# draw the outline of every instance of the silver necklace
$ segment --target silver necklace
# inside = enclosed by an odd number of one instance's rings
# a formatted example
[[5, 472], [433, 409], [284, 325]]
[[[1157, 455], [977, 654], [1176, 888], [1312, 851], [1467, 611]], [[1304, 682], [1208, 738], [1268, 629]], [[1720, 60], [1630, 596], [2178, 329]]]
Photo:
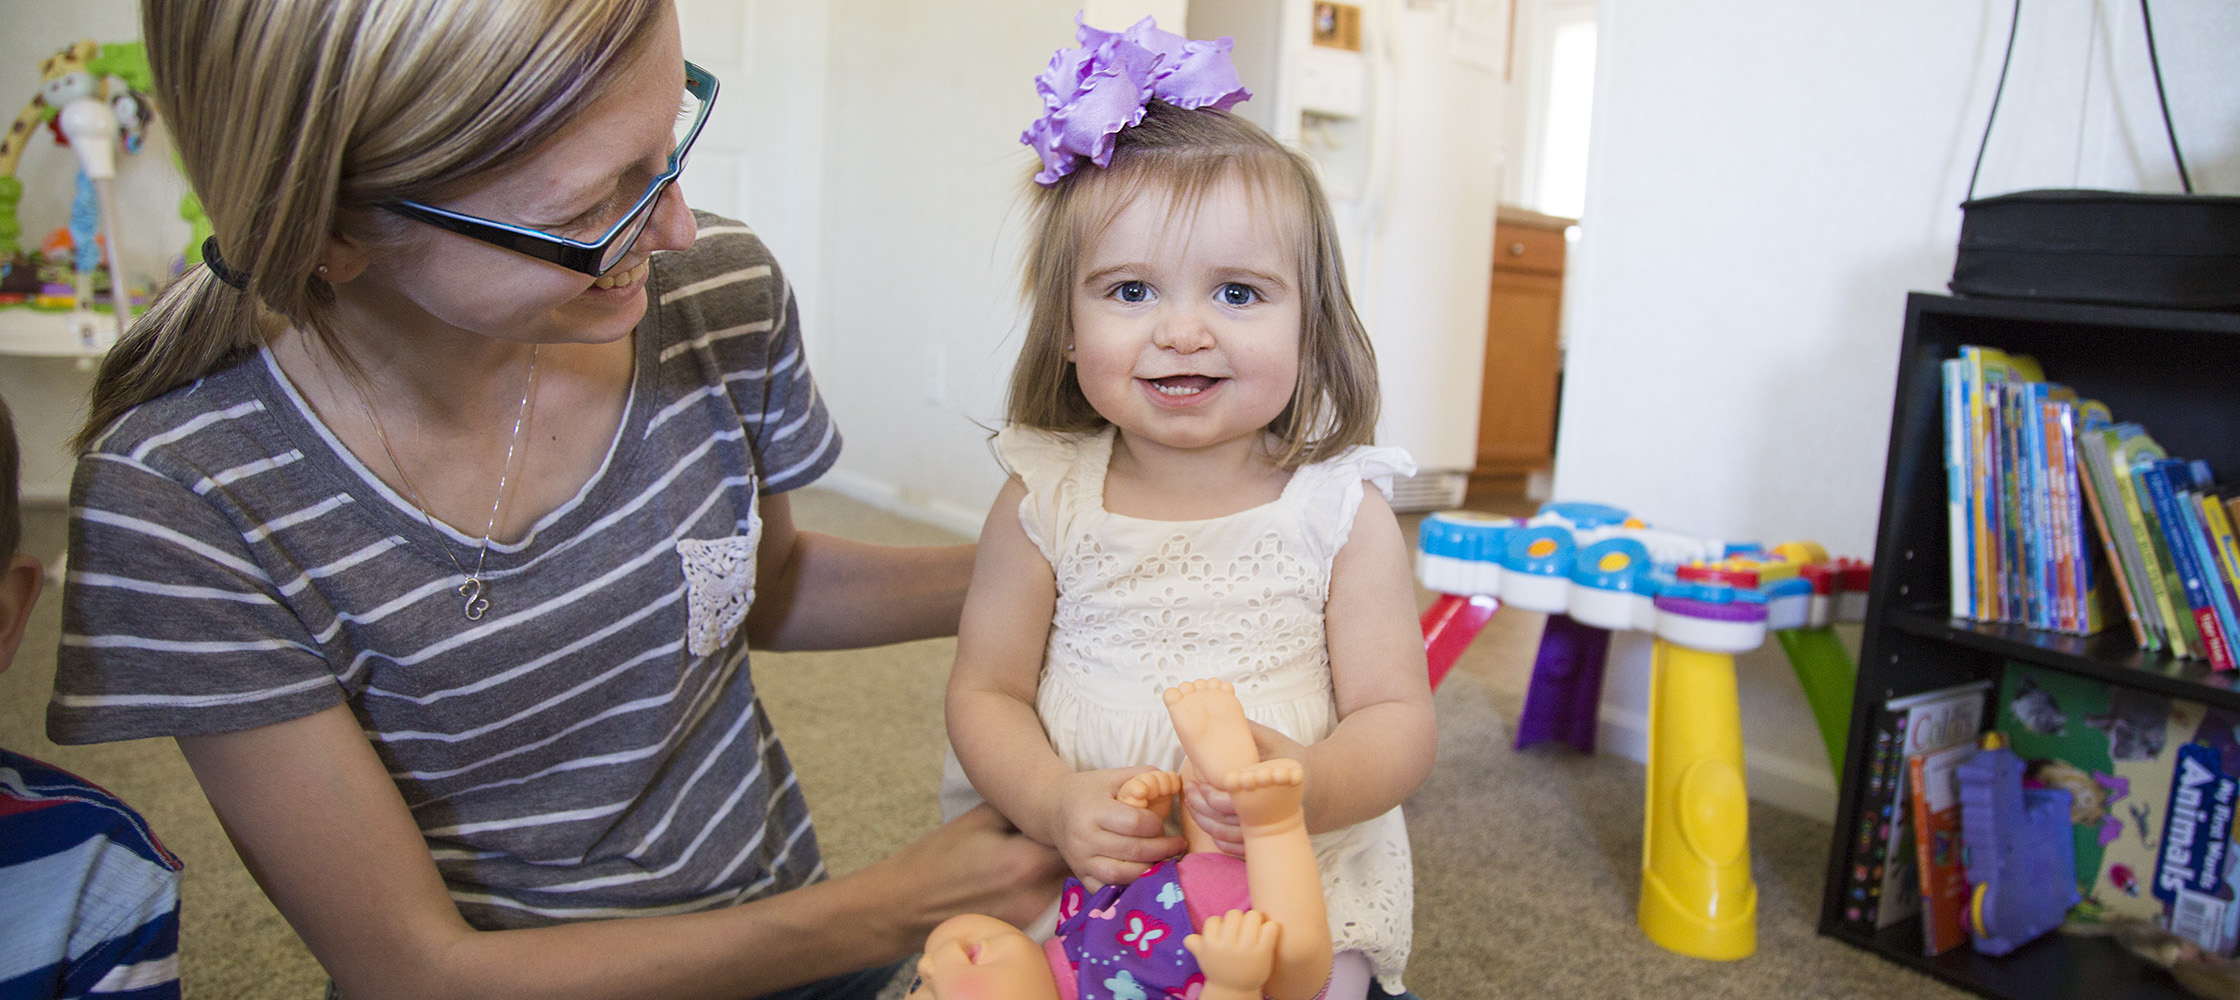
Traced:
[[463, 600], [462, 612], [468, 621], [480, 621], [488, 609], [487, 587], [482, 574], [496, 518], [506, 496], [511, 469], [536, 386], [537, 345], [532, 344], [523, 398], [519, 405], [497, 491], [477, 552], [475, 571], [468, 573], [438, 529], [434, 527], [432, 517], [391, 446], [383, 425], [368, 403], [365, 394], [354, 379], [349, 380], [361, 409], [374, 428], [385, 452], [413, 504], [447, 556], [466, 581], [454, 590]]

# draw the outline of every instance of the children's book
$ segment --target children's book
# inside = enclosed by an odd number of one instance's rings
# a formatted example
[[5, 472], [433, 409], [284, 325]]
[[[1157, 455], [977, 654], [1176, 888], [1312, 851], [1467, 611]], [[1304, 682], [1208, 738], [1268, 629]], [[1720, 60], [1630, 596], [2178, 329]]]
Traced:
[[1945, 453], [1948, 491], [1948, 526], [1950, 574], [1950, 615], [1955, 618], [1976, 618], [1973, 539], [1969, 513], [1970, 468], [1969, 393], [1966, 362], [1958, 358], [1942, 361], [1941, 368], [1945, 397]]
[[1938, 955], [1968, 940], [1964, 916], [1970, 894], [1961, 853], [1961, 814], [1956, 769], [1979, 751], [1973, 738], [1939, 750], [1915, 754], [1908, 760], [1917, 863], [1920, 874], [1921, 908], [1925, 955]]
[[2158, 554], [2166, 555], [2176, 582], [2174, 604], [2182, 601], [2199, 634], [2201, 651], [2215, 669], [2231, 670], [2237, 665], [2205, 581], [2173, 475], [2191, 476], [2182, 462], [2165, 460], [2137, 462], [2132, 469], [2150, 520], [2158, 528]]
[[2002, 677], [1996, 726], [2030, 765], [2028, 781], [2072, 792], [2071, 820], [2081, 904], [2070, 913], [2071, 923], [2102, 923], [2124, 917], [2150, 919], [2217, 954], [2230, 955], [2240, 934], [2240, 910], [2232, 885], [2240, 855], [2234, 848], [2232, 799], [2240, 796], [2239, 713], [2012, 661]]
[[1960, 348], [1969, 387], [1969, 459], [1971, 466], [1970, 516], [1973, 530], [1976, 608], [1980, 621], [2002, 618], [2006, 599], [2004, 555], [2011, 537], [2001, 516], [2009, 482], [1999, 458], [2003, 406], [2001, 390], [2005, 382], [2043, 380], [2043, 369], [2027, 355], [2010, 355], [1997, 349], [1968, 345]]
[[2236, 609], [2240, 609], [2240, 537], [2236, 535], [2224, 503], [2215, 493], [2205, 493], [2198, 498], [2203, 518], [2211, 537], [2221, 580], [2227, 596], [2233, 603]]
[[2088, 417], [2086, 426], [2079, 428], [2076, 438], [2080, 463], [2080, 484], [2089, 516], [2105, 551], [2105, 563], [2137, 645], [2144, 650], [2163, 649], [2158, 623], [2153, 619], [2151, 603], [2142, 603], [2137, 588], [2140, 580], [2134, 543], [2109, 474], [2103, 423], [2094, 426]]
[[[2235, 648], [2233, 644], [2240, 641], [2240, 618], [2225, 580], [2215, 538], [2201, 508], [2202, 498], [2200, 493], [2192, 489], [2177, 490], [2177, 505], [2201, 582], [2228, 649], [2240, 657], [2240, 648]], [[2196, 479], [2203, 486], [2211, 485]]]
[[1866, 792], [1861, 802], [1850, 883], [1845, 902], [1845, 919], [1863, 929], [1880, 930], [1920, 912], [1920, 888], [1905, 781], [1909, 755], [1972, 739], [1981, 730], [1992, 682], [1980, 681], [1892, 699], [1878, 710]]
[[2148, 505], [2152, 502], [2140, 491], [2131, 470], [2137, 464], [2166, 457], [2160, 446], [2137, 424], [2119, 424], [2107, 432], [2110, 465], [2141, 560], [2143, 574], [2159, 618], [2163, 623], [2170, 652], [2180, 657], [2204, 656], [2196, 622], [2185, 604], [2182, 587]]

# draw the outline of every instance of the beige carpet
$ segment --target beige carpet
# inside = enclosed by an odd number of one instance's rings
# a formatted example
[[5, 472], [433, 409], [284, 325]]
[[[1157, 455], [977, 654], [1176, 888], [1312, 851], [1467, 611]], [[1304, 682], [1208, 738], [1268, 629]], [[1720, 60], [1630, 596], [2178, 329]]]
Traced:
[[[1507, 747], [1540, 622], [1529, 613], [1501, 613], [1437, 695], [1441, 743], [1437, 768], [1407, 806], [1416, 860], [1416, 941], [1408, 985], [1430, 1000], [1474, 998], [1737, 998], [1770, 1000], [1956, 998], [1967, 995], [1814, 933], [1829, 827], [1764, 806], [1753, 809], [1750, 837], [1760, 897], [1759, 953], [1741, 962], [1715, 963], [1683, 958], [1650, 945], [1634, 925], [1642, 813], [1641, 767], [1621, 759], [1542, 749], [1518, 754]], [[849, 653], [757, 655], [754, 676], [799, 769], [832, 871], [849, 872], [898, 847], [933, 824], [942, 738], [939, 704], [952, 643], [935, 641]], [[43, 719], [59, 626], [59, 591], [49, 588], [15, 668], [0, 677], [0, 744], [82, 773], [136, 804], [187, 866], [182, 966], [187, 996], [212, 1000], [313, 1000], [322, 994], [324, 975], [238, 864], [174, 746], [165, 740], [61, 749], [44, 740]], [[932, 544], [955, 538], [819, 490], [796, 494], [797, 519], [808, 528], [890, 543]], [[28, 510], [26, 550], [51, 558], [63, 545], [59, 510]]]

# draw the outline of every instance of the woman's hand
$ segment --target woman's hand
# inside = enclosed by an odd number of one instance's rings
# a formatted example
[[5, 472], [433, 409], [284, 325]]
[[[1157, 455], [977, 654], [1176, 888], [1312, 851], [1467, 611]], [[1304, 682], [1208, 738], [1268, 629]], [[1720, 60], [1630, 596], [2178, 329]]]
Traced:
[[896, 892], [896, 901], [918, 908], [906, 947], [915, 951], [933, 926], [960, 913], [986, 914], [1020, 927], [1038, 918], [1057, 897], [1065, 871], [1057, 852], [1021, 834], [990, 805], [983, 803], [911, 843], [865, 872], [891, 867], [899, 884], [916, 888]]
[[1182, 837], [1166, 835], [1163, 818], [1150, 810], [1130, 806], [1114, 798], [1121, 785], [1135, 775], [1156, 770], [1148, 766], [1074, 773], [1060, 781], [1049, 805], [1048, 829], [1053, 833], [1054, 844], [1074, 874], [1098, 884], [1124, 884], [1132, 881], [1158, 862], [1182, 853], [1187, 847]]

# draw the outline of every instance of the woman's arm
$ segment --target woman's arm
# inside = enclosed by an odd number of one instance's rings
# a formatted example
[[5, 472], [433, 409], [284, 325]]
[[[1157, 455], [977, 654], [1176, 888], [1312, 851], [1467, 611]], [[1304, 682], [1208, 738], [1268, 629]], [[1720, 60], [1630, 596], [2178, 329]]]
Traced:
[[401, 797], [347, 706], [336, 706], [308, 717], [238, 732], [177, 740], [245, 864], [345, 994], [356, 1000], [388, 998], [738, 998], [892, 961], [915, 951], [933, 925], [958, 912], [986, 912], [1021, 921], [1032, 919], [1055, 893], [1058, 867], [1051, 852], [1011, 832], [991, 810], [971, 813], [857, 873], [730, 908], [693, 914], [596, 921], [530, 930], [476, 931], [462, 920]]
[[1130, 881], [1152, 864], [1183, 850], [1182, 838], [1164, 836], [1162, 819], [1147, 810], [1126, 806], [1113, 798], [1120, 784], [1146, 767], [1075, 773], [1054, 753], [1036, 710], [1037, 686], [1057, 598], [1052, 567], [1026, 535], [1017, 517], [1025, 486], [1015, 477], [1002, 488], [984, 525], [946, 698], [947, 726], [951, 743], [976, 790], [1031, 838], [1056, 846], [1074, 872], [1103, 883]]
[[884, 546], [796, 530], [785, 493], [761, 497], [762, 536], [757, 551], [756, 595], [746, 622], [751, 646], [776, 650], [858, 648], [955, 634], [973, 564], [974, 546]]

